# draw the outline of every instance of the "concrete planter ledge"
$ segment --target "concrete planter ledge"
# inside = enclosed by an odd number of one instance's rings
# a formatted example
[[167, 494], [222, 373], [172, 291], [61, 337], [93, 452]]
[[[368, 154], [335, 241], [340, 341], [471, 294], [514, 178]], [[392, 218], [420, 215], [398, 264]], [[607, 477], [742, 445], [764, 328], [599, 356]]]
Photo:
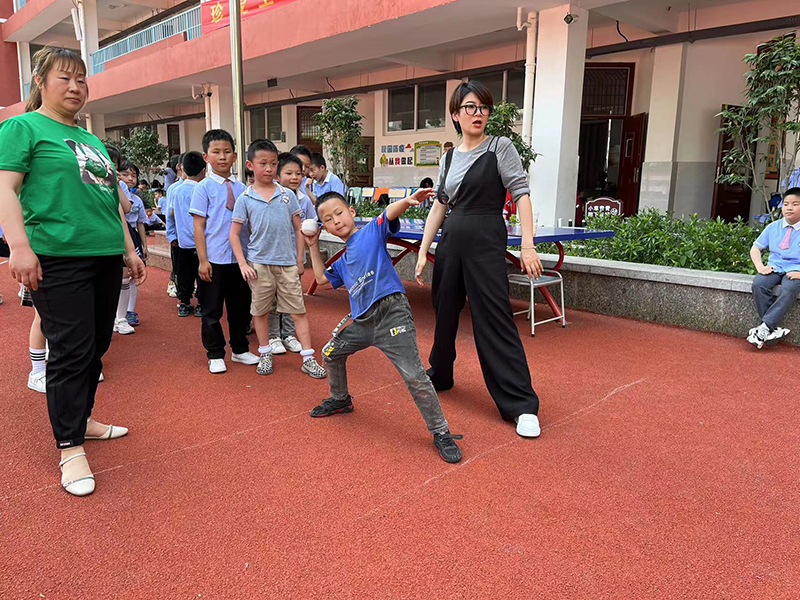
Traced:
[[[728, 334], [743, 338], [759, 322], [751, 294], [752, 276], [740, 274], [713, 272], [671, 267], [567, 256], [561, 270], [564, 277], [565, 300], [569, 322], [569, 308]], [[784, 325], [793, 331], [786, 341], [800, 346], [800, 301], [788, 314]], [[396, 265], [400, 278], [413, 282], [416, 255], [411, 253]], [[343, 247], [340, 240], [323, 232], [319, 244], [331, 256]], [[526, 300], [529, 292], [526, 287], [511, 285], [510, 290], [511, 297]], [[541, 254], [543, 265], [553, 267], [558, 257], [552, 254]], [[430, 263], [423, 272], [423, 279], [430, 284], [432, 271]], [[390, 254], [395, 255], [402, 250], [389, 244]], [[516, 268], [508, 264], [509, 273], [516, 272]], [[435, 254], [435, 244], [431, 252]]]

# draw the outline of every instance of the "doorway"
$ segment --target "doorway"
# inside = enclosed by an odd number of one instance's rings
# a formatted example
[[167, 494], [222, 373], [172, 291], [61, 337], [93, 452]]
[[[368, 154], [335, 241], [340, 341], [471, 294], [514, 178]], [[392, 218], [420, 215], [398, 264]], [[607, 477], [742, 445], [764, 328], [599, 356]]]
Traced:
[[297, 106], [297, 134], [298, 144], [308, 147], [312, 153], [322, 153], [322, 145], [314, 138], [321, 132], [314, 116], [318, 113], [322, 112], [322, 108], [318, 106]]
[[347, 184], [352, 187], [372, 187], [373, 183], [373, 175], [375, 148], [374, 137], [362, 137], [362, 143], [365, 154], [361, 160], [356, 162], [350, 174], [350, 182]]
[[[746, 221], [749, 219], [752, 193], [747, 184], [718, 184], [715, 177], [711, 217], [715, 219], [719, 217], [726, 221], [731, 222], [740, 217]], [[732, 138], [720, 134], [716, 164], [716, 177], [718, 178], [722, 171], [722, 159], [725, 153], [733, 148], [736, 143]], [[746, 175], [748, 179], [748, 183], [752, 183], [753, 172], [748, 169]], [[723, 105], [722, 111], [737, 107], [729, 105]], [[721, 118], [720, 128], [725, 125], [725, 121]]]

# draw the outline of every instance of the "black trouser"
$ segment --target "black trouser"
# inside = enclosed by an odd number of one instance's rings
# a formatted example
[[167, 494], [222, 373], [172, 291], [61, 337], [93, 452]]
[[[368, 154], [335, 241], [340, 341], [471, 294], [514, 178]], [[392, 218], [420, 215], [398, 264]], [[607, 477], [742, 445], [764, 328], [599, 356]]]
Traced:
[[87, 420], [91, 415], [102, 364], [101, 359], [110, 345], [122, 278], [122, 256], [88, 257], [90, 258], [38, 256], [44, 276], [36, 291], [31, 291], [34, 304], [41, 317], [43, 333], [48, 341], [50, 350], [46, 376], [47, 403], [51, 423], [58, 449], [84, 444]]
[[170, 250], [171, 264], [172, 270], [170, 276], [170, 281], [175, 282], [177, 281], [177, 273], [178, 257], [179, 247], [177, 241], [170, 243]]
[[191, 303], [191, 299], [194, 294], [195, 283], [200, 281], [198, 276], [199, 260], [195, 249], [178, 248], [177, 259], [177, 296], [180, 302], [187, 305]]
[[209, 283], [202, 280], [198, 281], [198, 298], [202, 305], [202, 340], [209, 359], [220, 359], [225, 357], [225, 337], [220, 323], [224, 307], [227, 311], [231, 348], [233, 353], [240, 354], [249, 351], [249, 344], [246, 334], [251, 317], [250, 313], [251, 291], [237, 264], [219, 264], [211, 263], [213, 280]]
[[539, 400], [532, 388], [530, 373], [525, 354], [513, 317], [510, 303], [505, 254], [507, 232], [502, 217], [464, 216], [449, 216], [446, 221], [444, 231], [436, 252], [432, 290], [436, 319], [434, 343], [430, 356], [431, 369], [429, 374], [436, 388], [452, 387], [456, 349], [455, 344], [460, 314], [469, 296], [475, 342], [485, 383], [503, 418], [510, 420], [522, 414], [538, 414]]

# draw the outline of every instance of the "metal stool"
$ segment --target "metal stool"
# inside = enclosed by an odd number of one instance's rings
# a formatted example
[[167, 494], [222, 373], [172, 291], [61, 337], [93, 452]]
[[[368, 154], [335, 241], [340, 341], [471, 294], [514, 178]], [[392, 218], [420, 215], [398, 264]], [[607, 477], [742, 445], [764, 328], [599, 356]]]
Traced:
[[[535, 336], [535, 326], [554, 321], [561, 320], [562, 328], [566, 327], [564, 301], [563, 278], [559, 272], [554, 270], [545, 270], [541, 276], [537, 279], [529, 279], [527, 275], [523, 274], [515, 274], [509, 275], [509, 283], [517, 285], [529, 286], [530, 290], [530, 302], [527, 310], [520, 311], [513, 313], [515, 316], [521, 314], [527, 314], [527, 318], [531, 321], [531, 337]], [[561, 315], [540, 321], [535, 321], [534, 314], [534, 289], [547, 286], [558, 285], [560, 289]]]

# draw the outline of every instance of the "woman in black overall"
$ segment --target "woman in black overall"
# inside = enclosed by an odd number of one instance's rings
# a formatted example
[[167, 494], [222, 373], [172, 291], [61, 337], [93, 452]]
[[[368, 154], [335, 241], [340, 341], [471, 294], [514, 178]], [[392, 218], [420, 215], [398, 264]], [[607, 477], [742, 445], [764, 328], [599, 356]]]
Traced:
[[523, 232], [521, 262], [529, 276], [538, 278], [543, 268], [533, 245], [533, 221], [529, 186], [518, 153], [508, 138], [486, 137], [485, 127], [493, 105], [491, 94], [486, 87], [475, 80], [458, 86], [450, 101], [450, 112], [457, 130], [463, 137], [462, 144], [444, 155], [440, 169], [438, 199], [429, 214], [415, 272], [420, 285], [422, 271], [427, 261], [427, 252], [450, 207], [436, 252], [433, 276], [433, 302], [436, 314], [435, 336], [428, 373], [436, 390], [448, 390], [454, 385], [453, 373], [456, 354], [455, 344], [460, 314], [469, 296], [475, 341], [485, 383], [503, 418], [516, 421], [518, 435], [536, 438], [540, 432], [538, 417], [539, 400], [532, 388], [529, 368], [510, 305], [506, 263], [507, 231], [503, 213], [507, 189], [517, 203]]

